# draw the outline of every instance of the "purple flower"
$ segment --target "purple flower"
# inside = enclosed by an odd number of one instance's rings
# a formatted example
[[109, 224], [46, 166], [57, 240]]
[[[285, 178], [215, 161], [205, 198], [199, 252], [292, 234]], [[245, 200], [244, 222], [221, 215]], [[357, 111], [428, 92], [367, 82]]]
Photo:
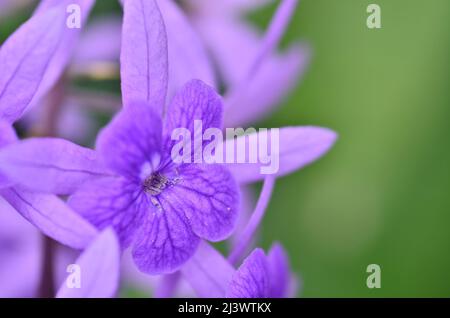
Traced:
[[[329, 150], [337, 136], [331, 130], [315, 127], [288, 127], [280, 129], [280, 144], [276, 148], [280, 168], [277, 174], [267, 177], [260, 173], [262, 164], [175, 164], [170, 157], [174, 145], [170, 134], [177, 128], [187, 128], [194, 137], [210, 128], [222, 128], [224, 113], [221, 97], [213, 90], [217, 85], [216, 78], [201, 42], [178, 7], [170, 1], [159, 1], [163, 14], [155, 1], [125, 1], [120, 62], [123, 109], [99, 135], [95, 151], [78, 146], [62, 139], [48, 138], [35, 138], [17, 142], [10, 123], [14, 122], [55, 83], [67, 63], [78, 33], [67, 33], [59, 16], [64, 5], [54, 0], [46, 0], [41, 4], [32, 18], [7, 41], [0, 52], [0, 65], [6, 69], [0, 76], [0, 194], [22, 215], [46, 234], [62, 243], [75, 248], [83, 248], [99, 233], [91, 224], [101, 230], [113, 227], [122, 249], [130, 246], [133, 259], [140, 270], [151, 274], [172, 273], [180, 269], [201, 297], [282, 297], [287, 295], [291, 276], [284, 251], [277, 245], [266, 256], [261, 249], [255, 250], [236, 271], [234, 267], [248, 251], [269, 202], [275, 179], [292, 172], [316, 160]], [[214, 52], [227, 85], [225, 118], [233, 125], [257, 119], [273, 106], [290, 87], [304, 60], [296, 49], [290, 60], [272, 53], [298, 1], [284, 0], [280, 6], [264, 38], [248, 36], [239, 39], [240, 28], [225, 34], [215, 48], [223, 48], [224, 56]], [[99, 277], [102, 286], [94, 284], [96, 272], [110, 265], [113, 273], [118, 273], [118, 253], [113, 232], [106, 230], [80, 258], [79, 262], [89, 267], [88, 280], [89, 288], [74, 292], [62, 286], [58, 296], [113, 296], [117, 285], [117, 278]], [[260, 199], [231, 254], [227, 260], [201, 240], [219, 241], [229, 237], [236, 225], [239, 209], [238, 185], [264, 180], [265, 184]], [[161, 280], [169, 285], [157, 292], [161, 295], [172, 294], [181, 273], [175, 273]], [[218, 25], [223, 22], [225, 29], [234, 28], [236, 20], [233, 12], [230, 19], [217, 20]], [[99, 57], [89, 55], [89, 50], [81, 50], [80, 59], [89, 62]], [[89, 12], [93, 0], [77, 0]], [[70, 195], [69, 207], [55, 195]], [[235, 53], [237, 46], [250, 56], [237, 57]], [[202, 120], [202, 131], [195, 131], [194, 120]], [[37, 38], [36, 45], [26, 42], [28, 33]], [[108, 251], [105, 258], [97, 256], [103, 247]], [[90, 224], [72, 212], [72, 208], [88, 220]], [[45, 26], [52, 29], [46, 35], [40, 29]], [[259, 136], [254, 133], [245, 143]], [[64, 49], [66, 39], [72, 46]]]
[[93, 6], [94, 0], [66, 0], [60, 1], [46, 0], [41, 3], [32, 17], [7, 39], [0, 49], [0, 65], [2, 69], [0, 76], [0, 118], [12, 123], [18, 120], [30, 106], [38, 102], [58, 80], [72, 54], [81, 29], [71, 29], [66, 27], [66, 8], [68, 3], [78, 3], [83, 13], [83, 23]]
[[216, 250], [208, 244], [202, 243], [197, 253], [182, 269], [183, 276], [191, 285], [199, 297], [205, 297], [254, 298], [272, 298], [291, 297], [296, 294], [295, 276], [291, 272], [287, 255], [281, 245], [276, 243], [272, 246], [267, 256], [261, 248], [255, 249], [243, 262], [237, 270]]
[[[214, 1], [204, 0], [183, 0], [182, 2], [189, 10], [185, 10], [201, 39], [201, 43], [210, 54], [212, 62], [217, 66], [218, 73], [217, 77], [223, 80], [226, 88], [225, 101], [225, 126], [230, 127], [242, 126], [261, 119], [271, 112], [294, 87], [298, 79], [304, 72], [309, 60], [309, 48], [303, 44], [296, 43], [292, 45], [284, 52], [279, 53], [276, 49], [279, 41], [296, 8], [298, 0], [282, 0], [274, 16], [270, 25], [264, 36], [242, 18], [245, 13], [273, 1], [267, 0], [218, 0]], [[175, 36], [181, 37], [189, 32], [189, 28], [173, 26], [168, 20], [168, 30], [175, 27], [177, 31], [169, 32], [169, 47]], [[174, 15], [169, 13], [171, 6], [162, 6], [163, 16]]]
[[270, 250], [267, 256], [262, 249], [258, 248], [253, 251], [244, 261], [233, 276], [227, 291], [226, 296], [232, 298], [284, 298], [290, 296], [290, 286], [292, 279], [289, 267], [289, 263], [285, 252], [281, 245], [275, 243]]
[[[100, 158], [94, 152], [59, 139], [31, 139], [14, 144], [1, 152], [2, 172], [6, 173], [8, 182], [24, 185], [26, 189], [58, 194], [70, 194], [80, 189], [70, 200], [70, 204], [100, 229], [112, 225], [117, 232], [123, 248], [133, 243], [133, 255], [141, 270], [151, 273], [171, 272], [179, 268], [194, 252], [201, 238], [217, 241], [228, 237], [234, 227], [239, 201], [237, 187], [231, 175], [225, 168], [215, 165], [175, 165], [171, 162], [170, 153], [173, 142], [169, 137], [173, 129], [183, 127], [193, 131], [193, 120], [198, 119], [203, 121], [203, 130], [212, 127], [221, 128], [223, 106], [220, 97], [209, 87], [199, 81], [190, 81], [173, 100], [168, 110], [164, 126], [159, 114], [164, 107], [167, 84], [167, 50], [164, 26], [158, 9], [154, 1], [138, 2], [128, 0], [125, 4], [124, 31], [121, 59], [122, 86], [125, 108], [99, 136], [97, 145]], [[9, 188], [1, 191], [3, 196], [45, 232], [59, 231], [52, 224], [59, 216], [53, 215], [47, 220], [38, 218], [40, 214], [33, 213], [38, 202], [25, 198], [13, 189]], [[62, 229], [54, 236], [63, 241], [71, 238], [59, 236], [69, 235], [61, 223]], [[45, 213], [53, 213], [54, 206]], [[77, 230], [83, 229], [82, 225], [76, 225]], [[22, 110], [23, 101], [17, 109]]]
[[98, 137], [97, 149], [105, 164], [117, 175], [87, 183], [74, 195], [70, 198], [69, 204], [93, 224], [100, 228], [112, 225], [118, 234], [123, 247], [133, 245], [133, 256], [138, 266], [142, 271], [153, 274], [172, 272], [176, 270], [193, 255], [201, 238], [213, 241], [219, 241], [228, 237], [233, 229], [237, 217], [238, 197], [237, 187], [230, 173], [224, 168], [218, 165], [184, 164], [173, 164], [171, 157], [172, 142], [170, 135], [173, 129], [183, 127], [190, 129], [194, 135], [192, 119], [203, 120], [203, 130], [212, 127], [221, 127], [222, 105], [219, 96], [209, 87], [199, 81], [190, 81], [175, 97], [168, 109], [164, 127], [160, 117], [146, 103], [130, 103]]

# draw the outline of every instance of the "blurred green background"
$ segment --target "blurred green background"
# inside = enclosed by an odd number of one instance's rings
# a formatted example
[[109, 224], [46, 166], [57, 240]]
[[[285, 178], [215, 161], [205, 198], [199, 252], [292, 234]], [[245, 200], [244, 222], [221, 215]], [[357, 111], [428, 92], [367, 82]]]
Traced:
[[[258, 125], [266, 127], [294, 125], [318, 125], [332, 128], [339, 133], [339, 141], [328, 155], [310, 167], [278, 181], [262, 230], [262, 246], [268, 248], [274, 240], [281, 241], [289, 252], [294, 269], [303, 279], [302, 297], [410, 297], [450, 296], [450, 143], [448, 139], [450, 135], [450, 0], [421, 0], [302, 0], [282, 44], [301, 39], [309, 43], [313, 51], [311, 66], [298, 87], [270, 119]], [[382, 29], [371, 30], [366, 27], [366, 7], [371, 3], [380, 4], [382, 12]], [[367, 289], [366, 284], [366, 267], [373, 263], [381, 265], [381, 289]], [[1, 41], [30, 14], [25, 10], [13, 18], [3, 19], [0, 35]], [[249, 19], [261, 27], [266, 27], [275, 7], [273, 5], [251, 14]], [[97, 1], [96, 14], [119, 9], [116, 1]]]
[[[265, 221], [263, 233], [264, 246], [268, 246], [272, 240], [279, 240], [285, 244], [291, 256], [294, 268], [300, 273], [304, 281], [303, 297], [325, 296], [342, 297], [351, 296], [372, 297], [409, 296], [413, 297], [450, 296], [450, 124], [450, 0], [388, 0], [367, 1], [362, 0], [305, 0], [300, 4], [285, 40], [304, 39], [313, 47], [313, 59], [309, 70], [298, 88], [267, 124], [272, 126], [310, 124], [331, 127], [341, 135], [334, 149], [320, 161], [304, 170], [279, 181]], [[382, 29], [372, 31], [366, 27], [366, 7], [371, 3], [380, 4], [382, 12]], [[381, 265], [381, 289], [367, 289], [366, 284], [366, 266], [372, 263]], [[266, 12], [257, 18], [262, 24], [271, 13]]]

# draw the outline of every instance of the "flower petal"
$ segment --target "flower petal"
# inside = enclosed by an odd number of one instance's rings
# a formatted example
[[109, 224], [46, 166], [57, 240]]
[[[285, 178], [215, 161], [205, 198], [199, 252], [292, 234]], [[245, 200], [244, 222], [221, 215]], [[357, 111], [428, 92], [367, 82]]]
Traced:
[[[179, 141], [175, 140], [171, 140], [172, 133], [181, 128], [187, 129], [190, 133], [191, 139], [201, 136], [209, 128], [222, 128], [223, 105], [221, 97], [217, 94], [213, 88], [198, 80], [191, 80], [181, 89], [173, 99], [169, 106], [165, 123], [163, 136], [165, 140], [166, 153], [171, 153], [172, 147]], [[196, 147], [194, 139], [194, 150], [191, 156], [191, 162], [195, 162], [196, 154], [204, 147]], [[203, 140], [203, 145], [210, 142]]]
[[190, 165], [182, 165], [179, 169], [179, 182], [174, 186], [166, 189], [160, 194], [162, 210], [166, 210], [166, 204], [172, 208], [183, 213], [187, 218], [195, 234], [202, 238], [212, 241], [220, 241], [225, 239], [230, 236], [235, 227], [238, 215], [239, 201], [239, 195], [238, 188], [231, 174], [224, 167], [217, 165], [201, 165], [194, 164]]
[[[303, 127], [287, 127], [279, 129], [279, 149], [269, 152], [269, 156], [274, 163], [278, 158], [279, 169], [274, 175], [278, 177], [286, 175], [300, 169], [316, 160], [328, 152], [334, 143], [337, 137], [336, 133], [326, 128], [309, 126]], [[269, 165], [260, 163], [232, 163], [226, 164], [227, 168], [231, 171], [238, 183], [248, 183], [262, 180], [267, 174], [261, 174], [261, 168]], [[261, 133], [256, 133], [245, 136], [241, 136], [235, 139], [227, 139], [226, 144], [232, 143], [239, 144], [243, 137], [245, 140], [246, 150], [239, 151], [247, 151], [250, 149], [249, 144], [259, 144], [260, 140], [266, 140], [258, 138]], [[269, 149], [274, 147], [270, 142], [273, 132], [269, 132], [267, 139], [269, 142]], [[224, 147], [232, 147], [230, 144]], [[277, 142], [275, 137], [273, 141]], [[234, 162], [238, 162], [235, 158]]]
[[200, 39], [181, 9], [172, 1], [159, 1], [158, 3], [166, 25], [168, 41], [169, 67], [169, 81], [168, 96], [170, 100], [180, 88], [187, 82], [192, 79], [200, 79], [209, 85], [215, 87], [215, 77], [212, 64]]
[[263, 250], [258, 248], [256, 249], [247, 257], [234, 275], [232, 280], [229, 285], [226, 297], [231, 298], [266, 298], [270, 296], [269, 291], [269, 271], [266, 257]]
[[122, 32], [121, 65], [121, 76], [123, 101], [125, 108], [133, 101], [146, 101], [150, 106], [155, 108], [161, 114], [164, 108], [167, 90], [168, 72], [168, 62], [167, 39], [164, 23], [160, 12], [155, 0], [124, 0], [124, 16]]
[[[0, 117], [12, 122], [18, 120], [30, 105], [34, 103], [52, 87], [64, 69], [72, 53], [72, 49], [80, 32], [77, 28], [71, 29], [66, 26], [66, 5], [60, 3], [54, 4], [47, 10], [39, 10], [11, 36], [0, 49], [0, 64], [2, 68], [0, 75]], [[83, 17], [87, 16], [94, 0], [79, 1], [83, 9]]]
[[257, 233], [259, 227], [263, 219], [268, 205], [270, 201], [275, 184], [275, 178], [272, 176], [267, 176], [264, 180], [263, 189], [262, 187], [261, 193], [254, 211], [239, 238], [239, 241], [236, 245], [232, 250], [228, 258], [228, 260], [233, 264], [235, 264], [242, 259], [241, 258], [244, 254], [249, 248]]
[[78, 189], [81, 185], [91, 178], [108, 175], [109, 173], [97, 157], [96, 153], [90, 149], [84, 148], [62, 139], [50, 138], [33, 138], [18, 142], [0, 149], [0, 172], [11, 180], [24, 186], [31, 190], [42, 192], [65, 195], [72, 193]]
[[9, 144], [14, 142], [18, 139], [16, 134], [13, 128], [10, 124], [3, 120], [0, 120], [0, 148], [1, 148]]
[[120, 253], [119, 245], [117, 239], [113, 230], [109, 228], [100, 233], [96, 238], [81, 255], [77, 260], [75, 264], [79, 266], [80, 270], [80, 288], [69, 288], [66, 281], [60, 288], [56, 296], [58, 298], [107, 298], [114, 297], [117, 291], [119, 283]]
[[271, 280], [270, 289], [270, 297], [277, 298], [283, 298], [288, 297], [289, 290], [291, 279], [291, 275], [288, 256], [283, 247], [278, 242], [272, 245], [267, 257], [268, 259], [269, 271]]
[[34, 16], [19, 28], [2, 46], [0, 52], [0, 64], [2, 68], [0, 75], [0, 118], [13, 122], [19, 118], [30, 103], [36, 92], [41, 82], [51, 58], [56, 50], [64, 29], [65, 16], [59, 14], [57, 9], [47, 11], [45, 14]]
[[[16, 133], [10, 124], [3, 120], [0, 120], [0, 148], [1, 148], [7, 145], [16, 141], [17, 139]], [[0, 172], [0, 189], [11, 185], [13, 182], [8, 178]]]
[[197, 251], [193, 257], [182, 267], [181, 271], [184, 277], [196, 292], [198, 297], [207, 298], [220, 298], [224, 297], [235, 270], [227, 260], [215, 249], [210, 245], [205, 242], [201, 242]]
[[304, 72], [309, 60], [309, 50], [306, 46], [298, 44], [290, 47], [288, 51], [282, 55], [269, 58], [262, 64], [257, 72], [253, 75], [251, 80], [246, 81], [231, 90], [225, 99], [226, 110], [225, 113], [225, 125], [228, 127], [240, 127], [262, 119], [275, 109], [295, 86], [299, 78]]
[[245, 23], [233, 18], [218, 16], [213, 17], [208, 15], [200, 17], [195, 20], [196, 29], [199, 31], [203, 39], [214, 58], [216, 65], [227, 88], [239, 83], [245, 76], [257, 53], [260, 46], [261, 37], [258, 31]]
[[[82, 30], [89, 16], [93, 6], [94, 6], [95, 0], [46, 0], [41, 1], [34, 14], [35, 15], [46, 12], [53, 9], [59, 10], [59, 14], [65, 17], [64, 33], [60, 40], [60, 43], [49, 64], [39, 89], [33, 99], [32, 104], [36, 104], [52, 87], [60, 77], [67, 65], [70, 61], [77, 45]], [[68, 8], [72, 5], [77, 5], [80, 7], [81, 23], [81, 28], [69, 28], [67, 24], [68, 19], [70, 18]]]
[[149, 274], [165, 274], [174, 272], [180, 268], [195, 252], [200, 241], [199, 237], [192, 231], [190, 223], [182, 211], [178, 210], [178, 206], [173, 204], [169, 201], [160, 200], [160, 204], [164, 207], [162, 210], [157, 207], [153, 206], [149, 199], [147, 205], [146, 217], [137, 235], [132, 252], [132, 254], [138, 268], [142, 271]]
[[102, 231], [107, 227], [112, 226], [116, 232], [120, 241], [122, 248], [128, 247], [134, 238], [136, 230], [142, 223], [142, 215], [146, 208], [141, 206], [147, 203], [141, 195], [140, 188], [121, 177], [110, 178], [102, 178], [86, 183], [82, 188], [69, 198], [68, 204], [77, 212], [92, 224]]
[[109, 168], [122, 175], [130, 179], [139, 179], [141, 171], [146, 163], [150, 165], [152, 169], [155, 169], [160, 157], [161, 147], [161, 140], [162, 126], [160, 117], [151, 108], [146, 106], [144, 102], [131, 102], [129, 106], [120, 112], [106, 128], [101, 131], [98, 138], [96, 147], [105, 163]]
[[223, 106], [221, 98], [214, 89], [200, 80], [191, 80], [183, 86], [183, 87], [173, 99], [168, 109], [165, 125], [165, 131], [170, 134], [174, 129], [182, 127], [190, 130], [193, 136], [194, 134], [194, 120], [202, 120], [203, 128], [204, 130], [208, 128], [221, 128], [222, 124]]
[[4, 199], [0, 197], [0, 298], [17, 297], [32, 297], [36, 296], [40, 279], [42, 259], [41, 246], [41, 238], [39, 233], [36, 228], [19, 215]]
[[257, 120], [261, 119], [276, 107], [295, 85], [298, 79], [304, 72], [309, 60], [309, 49], [306, 45], [294, 44], [288, 48], [286, 52], [277, 53], [273, 48], [277, 42], [269, 33], [265, 42], [258, 31], [247, 23], [240, 21], [234, 17], [209, 15], [196, 19], [196, 25], [212, 53], [227, 88], [225, 99], [225, 127], [232, 127], [244, 126]]
[[[298, 0], [282, 0], [273, 16], [272, 20], [261, 42], [258, 46], [256, 53], [252, 58], [243, 73], [242, 78], [233, 86], [228, 94], [227, 103], [227, 123], [233, 123], [236, 125], [243, 125], [249, 121], [259, 119], [269, 111], [273, 106], [278, 104], [281, 99], [294, 85], [298, 76], [307, 60], [307, 54], [303, 53], [300, 46], [289, 52], [288, 59], [280, 59], [280, 62], [276, 61], [276, 56], [274, 52], [293, 14], [298, 3]], [[273, 93], [261, 94], [261, 92], [277, 92]], [[248, 105], [253, 105], [253, 107], [248, 107]]]
[[[241, 236], [244, 232], [247, 224], [252, 214], [256, 204], [257, 198], [250, 185], [242, 185], [239, 187], [240, 199], [240, 204], [237, 223], [235, 229], [232, 234], [229, 241], [229, 246], [231, 250], [235, 248], [239, 243]], [[257, 233], [252, 239], [252, 243], [251, 244], [255, 242], [258, 237]], [[250, 252], [250, 250], [244, 252]]]
[[61, 200], [57, 196], [32, 193], [17, 187], [0, 190], [0, 193], [7, 202], [19, 212], [22, 216], [33, 224], [48, 236], [63, 244], [76, 249], [82, 249], [90, 242], [97, 233], [95, 228], [73, 211]]

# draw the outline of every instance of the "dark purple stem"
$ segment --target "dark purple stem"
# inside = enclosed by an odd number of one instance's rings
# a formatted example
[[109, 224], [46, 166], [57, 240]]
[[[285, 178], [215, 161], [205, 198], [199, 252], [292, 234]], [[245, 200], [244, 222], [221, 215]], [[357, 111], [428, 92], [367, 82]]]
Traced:
[[43, 235], [42, 237], [43, 251], [44, 255], [43, 256], [42, 272], [40, 285], [39, 288], [39, 296], [42, 298], [53, 298], [55, 294], [55, 291], [53, 275], [53, 257], [54, 241], [50, 238]]
[[[39, 135], [48, 137], [57, 135], [57, 124], [59, 115], [61, 110], [61, 106], [64, 101], [65, 91], [65, 81], [63, 76], [48, 94], [48, 103], [47, 103], [43, 120], [43, 124], [39, 130], [35, 133]], [[53, 265], [54, 249], [57, 243], [52, 239], [44, 235], [43, 236], [43, 257], [41, 281], [39, 287], [39, 296], [42, 298], [52, 298], [55, 296], [54, 271]]]

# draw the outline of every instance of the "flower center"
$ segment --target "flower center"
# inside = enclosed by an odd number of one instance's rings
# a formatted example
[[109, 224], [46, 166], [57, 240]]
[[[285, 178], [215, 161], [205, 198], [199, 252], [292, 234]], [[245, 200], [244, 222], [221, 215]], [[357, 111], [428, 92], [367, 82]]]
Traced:
[[143, 181], [143, 183], [144, 191], [149, 194], [153, 196], [156, 196], [160, 194], [167, 186], [172, 184], [172, 182], [164, 175], [160, 173], [156, 172], [154, 173], [153, 173]]

